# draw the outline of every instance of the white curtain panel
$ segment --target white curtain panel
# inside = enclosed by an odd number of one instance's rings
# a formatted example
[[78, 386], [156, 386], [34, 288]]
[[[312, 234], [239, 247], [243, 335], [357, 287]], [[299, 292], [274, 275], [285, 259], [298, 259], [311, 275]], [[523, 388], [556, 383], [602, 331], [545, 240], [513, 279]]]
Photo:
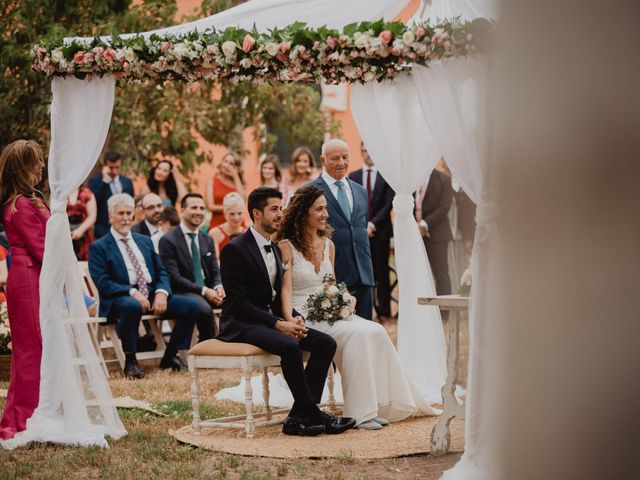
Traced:
[[43, 341], [39, 405], [25, 430], [3, 446], [13, 448], [34, 441], [86, 446], [90, 445], [107, 446], [105, 434], [117, 439], [126, 434], [114, 404], [109, 386], [90, 338], [87, 323], [87, 313], [83, 298], [83, 287], [78, 264], [73, 250], [68, 219], [66, 212], [67, 197], [88, 175], [98, 159], [108, 132], [114, 100], [115, 81], [111, 76], [85, 81], [74, 78], [54, 79], [52, 83], [53, 101], [51, 107], [51, 120], [52, 136], [49, 154], [49, 178], [51, 190], [51, 217], [47, 224], [44, 258], [40, 280], [40, 319]]
[[436, 292], [424, 245], [413, 214], [414, 201], [412, 195], [433, 169], [440, 155], [421, 113], [412, 79], [407, 75], [402, 75], [391, 81], [361, 85], [353, 85], [351, 91], [351, 109], [359, 131], [378, 169], [396, 193], [394, 201], [394, 230], [395, 258], [399, 289], [398, 349], [403, 365], [422, 394], [430, 401], [439, 401], [446, 374], [445, 354], [446, 346], [440, 313], [437, 307], [418, 306], [417, 298], [421, 296], [435, 296]]
[[[481, 56], [467, 59], [450, 59], [432, 62], [429, 67], [413, 66], [412, 79], [423, 116], [454, 176], [477, 206], [477, 225], [472, 259], [473, 281], [469, 318], [470, 334], [469, 368], [466, 403], [465, 452], [460, 462], [442, 477], [448, 480], [478, 480], [491, 478], [491, 445], [489, 432], [497, 399], [493, 393], [496, 379], [490, 372], [496, 371], [494, 343], [501, 332], [495, 322], [497, 305], [492, 300], [491, 285], [495, 285], [496, 261], [500, 240], [496, 222], [498, 212], [491, 195], [491, 165], [488, 145], [490, 118], [489, 77], [490, 59]], [[428, 12], [430, 22], [444, 18], [460, 17], [466, 21], [479, 17], [497, 18], [497, 3], [492, 0], [473, 1], [463, 0], [435, 0]]]

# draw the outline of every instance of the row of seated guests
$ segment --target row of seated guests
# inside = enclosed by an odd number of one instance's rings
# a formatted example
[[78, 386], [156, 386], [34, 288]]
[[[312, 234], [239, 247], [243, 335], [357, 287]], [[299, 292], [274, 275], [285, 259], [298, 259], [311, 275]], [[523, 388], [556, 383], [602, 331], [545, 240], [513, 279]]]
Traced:
[[159, 254], [155, 250], [150, 236], [132, 231], [135, 203], [131, 195], [119, 192], [108, 199], [109, 231], [89, 247], [89, 269], [100, 296], [100, 315], [114, 323], [126, 357], [124, 371], [125, 377], [142, 378], [144, 374], [138, 365], [136, 356], [138, 332], [142, 316], [146, 314], [161, 315], [176, 321], [160, 367], [166, 369], [183, 370], [187, 368], [177, 355], [178, 350], [189, 348], [193, 330], [197, 325], [200, 342], [214, 337], [213, 308], [221, 304], [224, 296], [212, 238], [200, 231], [206, 212], [204, 198], [198, 193], [188, 193], [181, 199], [182, 217], [179, 225], [163, 235], [158, 244]]

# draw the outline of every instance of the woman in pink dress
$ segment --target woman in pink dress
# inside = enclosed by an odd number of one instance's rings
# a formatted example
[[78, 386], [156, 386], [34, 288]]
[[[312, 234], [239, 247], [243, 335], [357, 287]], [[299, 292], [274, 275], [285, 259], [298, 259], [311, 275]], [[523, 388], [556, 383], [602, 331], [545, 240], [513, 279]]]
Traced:
[[43, 154], [41, 147], [35, 141], [19, 140], [4, 148], [0, 157], [0, 205], [4, 226], [11, 248], [11, 263], [7, 283], [7, 305], [12, 338], [12, 358], [10, 382], [5, 406], [0, 424], [0, 440], [7, 440], [26, 429], [26, 423], [37, 406], [39, 397], [40, 369], [42, 350], [42, 341], [39, 319], [39, 277], [43, 258], [46, 223], [50, 215], [48, 208], [39, 196], [35, 186], [42, 180]]

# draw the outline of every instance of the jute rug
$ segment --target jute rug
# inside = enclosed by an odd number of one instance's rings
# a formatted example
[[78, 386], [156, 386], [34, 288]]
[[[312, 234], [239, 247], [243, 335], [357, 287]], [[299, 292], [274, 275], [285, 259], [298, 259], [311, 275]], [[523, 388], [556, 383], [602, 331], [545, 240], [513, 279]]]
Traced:
[[[178, 441], [211, 450], [239, 455], [278, 458], [305, 458], [350, 457], [356, 459], [371, 459], [386, 458], [428, 453], [430, 449], [430, 440], [431, 430], [437, 421], [437, 417], [423, 417], [409, 419], [389, 425], [378, 431], [368, 431], [353, 429], [339, 435], [321, 435], [317, 437], [296, 437], [282, 434], [280, 425], [258, 428], [253, 440], [246, 440], [244, 430], [206, 427], [201, 429], [201, 435], [195, 435], [191, 425], [170, 432]], [[451, 422], [451, 452], [462, 452], [464, 447], [464, 422], [456, 419]]]

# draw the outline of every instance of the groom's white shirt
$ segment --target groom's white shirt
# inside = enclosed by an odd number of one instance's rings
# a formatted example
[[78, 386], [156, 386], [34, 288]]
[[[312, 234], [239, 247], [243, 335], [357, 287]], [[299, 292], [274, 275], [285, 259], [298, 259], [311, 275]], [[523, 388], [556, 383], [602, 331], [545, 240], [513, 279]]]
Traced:
[[272, 242], [266, 239], [258, 232], [251, 226], [250, 230], [253, 235], [255, 239], [264, 261], [267, 269], [272, 287], [275, 283], [275, 279], [277, 271], [275, 256], [272, 249], [271, 252], [267, 252], [264, 247], [268, 245], [269, 246], [273, 247]]
[[326, 182], [330, 189], [336, 200], [338, 199], [338, 189], [337, 182], [341, 182], [345, 186], [345, 190], [351, 211], [353, 211], [353, 194], [347, 176], [340, 180], [335, 179], [326, 172], [326, 170], [323, 170], [322, 179]]

